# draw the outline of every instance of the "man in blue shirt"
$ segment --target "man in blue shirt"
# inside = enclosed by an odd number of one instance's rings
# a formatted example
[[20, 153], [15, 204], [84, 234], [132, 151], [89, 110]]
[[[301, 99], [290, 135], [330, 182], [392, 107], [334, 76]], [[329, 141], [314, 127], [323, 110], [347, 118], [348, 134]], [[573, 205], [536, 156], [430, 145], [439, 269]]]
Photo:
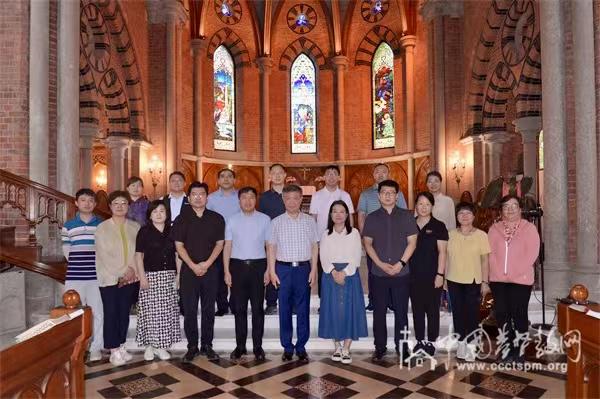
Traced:
[[[238, 194], [234, 187], [235, 181], [235, 171], [225, 168], [219, 171], [217, 176], [219, 188], [218, 190], [208, 195], [207, 209], [217, 212], [226, 220], [231, 216], [239, 212], [240, 208]], [[223, 259], [221, 255], [216, 262], [217, 270], [219, 274], [218, 281], [218, 288], [216, 301], [217, 305], [217, 309], [216, 316], [222, 316], [228, 313], [230, 306], [233, 310], [234, 305], [228, 302], [228, 289], [224, 281]]]
[[[285, 180], [287, 176], [285, 168], [282, 164], [276, 163], [270, 166], [269, 172], [271, 184], [271, 189], [261, 194], [259, 202], [258, 210], [263, 213], [267, 214], [271, 220], [285, 212], [285, 206], [282, 197], [282, 192], [285, 184]], [[272, 315], [277, 313], [277, 298], [278, 294], [277, 290], [273, 284], [267, 285], [265, 294], [266, 304], [265, 314]]]
[[231, 289], [231, 304], [235, 319], [236, 347], [229, 357], [233, 360], [238, 360], [246, 353], [247, 325], [247, 305], [249, 300], [252, 308], [252, 330], [253, 350], [256, 360], [265, 360], [265, 354], [262, 348], [262, 342], [264, 327], [264, 315], [263, 306], [265, 286], [270, 282], [269, 274], [267, 270], [266, 251], [265, 247], [270, 235], [270, 218], [266, 215], [255, 210], [257, 193], [253, 187], [245, 187], [239, 190], [238, 194], [241, 211], [229, 217], [226, 222], [225, 243], [223, 252], [224, 278], [225, 282]]
[[[381, 204], [379, 199], [378, 184], [383, 181], [388, 180], [389, 176], [389, 168], [385, 163], [380, 163], [375, 166], [373, 171], [374, 185], [363, 191], [360, 195], [358, 205], [358, 227], [360, 232], [362, 233], [367, 215], [381, 208]], [[370, 257], [367, 254], [368, 280], [368, 304], [365, 310], [373, 311], [372, 296], [372, 276], [371, 271], [373, 263]], [[400, 190], [397, 197], [396, 206], [402, 209], [407, 209], [406, 201], [401, 190]]]

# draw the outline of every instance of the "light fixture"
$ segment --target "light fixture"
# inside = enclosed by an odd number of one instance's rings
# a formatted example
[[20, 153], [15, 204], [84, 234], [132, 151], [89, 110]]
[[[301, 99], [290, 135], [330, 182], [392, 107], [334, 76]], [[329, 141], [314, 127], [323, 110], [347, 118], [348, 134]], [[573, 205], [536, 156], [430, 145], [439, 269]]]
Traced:
[[451, 161], [452, 168], [459, 193], [460, 193], [460, 183], [464, 175], [466, 167], [466, 161], [460, 158], [460, 155], [458, 151], [456, 151]]
[[156, 198], [156, 188], [162, 177], [163, 171], [163, 162], [159, 159], [157, 155], [153, 155], [148, 165], [148, 171], [150, 175], [153, 188], [153, 197]]
[[103, 168], [99, 170], [97, 175], [96, 176], [95, 181], [98, 188], [102, 190], [107, 188], [106, 187], [107, 183], [107, 179], [106, 170]]

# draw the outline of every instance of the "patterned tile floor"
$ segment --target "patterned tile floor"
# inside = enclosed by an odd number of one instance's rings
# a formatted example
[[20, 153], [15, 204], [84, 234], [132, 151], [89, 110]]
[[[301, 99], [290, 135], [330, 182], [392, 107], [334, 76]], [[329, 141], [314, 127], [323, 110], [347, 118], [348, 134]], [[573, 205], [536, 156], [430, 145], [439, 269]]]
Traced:
[[132, 361], [122, 367], [112, 367], [106, 358], [101, 361], [88, 363], [86, 370], [86, 397], [93, 398], [307, 398], [481, 398], [564, 398], [565, 375], [557, 371], [563, 363], [564, 358], [542, 359], [538, 369], [529, 371], [500, 371], [492, 368], [491, 362], [479, 362], [466, 365], [452, 360], [448, 363], [448, 356], [444, 353], [436, 355], [434, 365], [427, 360], [421, 364], [411, 361], [411, 367], [400, 367], [395, 356], [389, 353], [381, 362], [371, 361], [369, 352], [353, 352], [353, 364], [344, 365], [331, 361], [327, 352], [312, 352], [308, 363], [299, 361], [283, 362], [280, 358], [280, 353], [268, 353], [266, 361], [256, 362], [252, 356], [247, 356], [239, 363], [228, 360], [228, 354], [222, 353], [222, 360], [210, 362], [203, 358], [198, 358], [191, 364], [182, 364], [179, 358], [183, 353], [175, 353], [172, 360], [145, 362], [141, 353], [135, 354]]

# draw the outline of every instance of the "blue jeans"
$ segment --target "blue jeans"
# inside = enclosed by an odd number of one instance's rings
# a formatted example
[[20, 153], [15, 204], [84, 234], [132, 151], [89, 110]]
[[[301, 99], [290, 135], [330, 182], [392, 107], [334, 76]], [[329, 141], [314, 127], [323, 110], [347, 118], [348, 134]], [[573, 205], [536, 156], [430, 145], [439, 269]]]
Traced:
[[[279, 310], [280, 341], [286, 353], [293, 353], [295, 348], [296, 353], [303, 353], [310, 334], [309, 318], [310, 296], [310, 287], [308, 283], [308, 279], [311, 269], [309, 263], [295, 267], [284, 265], [278, 262], [276, 264], [276, 273], [280, 281], [280, 286], [278, 292]], [[296, 309], [297, 319], [297, 340], [296, 345], [292, 344], [293, 329], [292, 318], [292, 306]]]

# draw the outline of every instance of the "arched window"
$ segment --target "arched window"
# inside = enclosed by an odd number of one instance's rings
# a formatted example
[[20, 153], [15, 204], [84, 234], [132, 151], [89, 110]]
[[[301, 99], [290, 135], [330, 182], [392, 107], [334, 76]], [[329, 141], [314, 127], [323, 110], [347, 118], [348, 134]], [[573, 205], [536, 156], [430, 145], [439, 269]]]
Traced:
[[314, 64], [306, 54], [302, 53], [294, 60], [291, 69], [291, 148], [292, 153], [317, 153], [317, 126], [316, 122], [317, 118], [316, 109], [316, 72]]
[[390, 46], [383, 41], [377, 48], [373, 57], [372, 69], [373, 133], [373, 149], [391, 148], [395, 146], [395, 119], [394, 88], [394, 55]]
[[215, 51], [213, 57], [213, 75], [214, 97], [214, 149], [218, 150], [235, 151], [236, 147], [235, 104], [235, 68], [232, 56], [224, 45], [220, 45]]

